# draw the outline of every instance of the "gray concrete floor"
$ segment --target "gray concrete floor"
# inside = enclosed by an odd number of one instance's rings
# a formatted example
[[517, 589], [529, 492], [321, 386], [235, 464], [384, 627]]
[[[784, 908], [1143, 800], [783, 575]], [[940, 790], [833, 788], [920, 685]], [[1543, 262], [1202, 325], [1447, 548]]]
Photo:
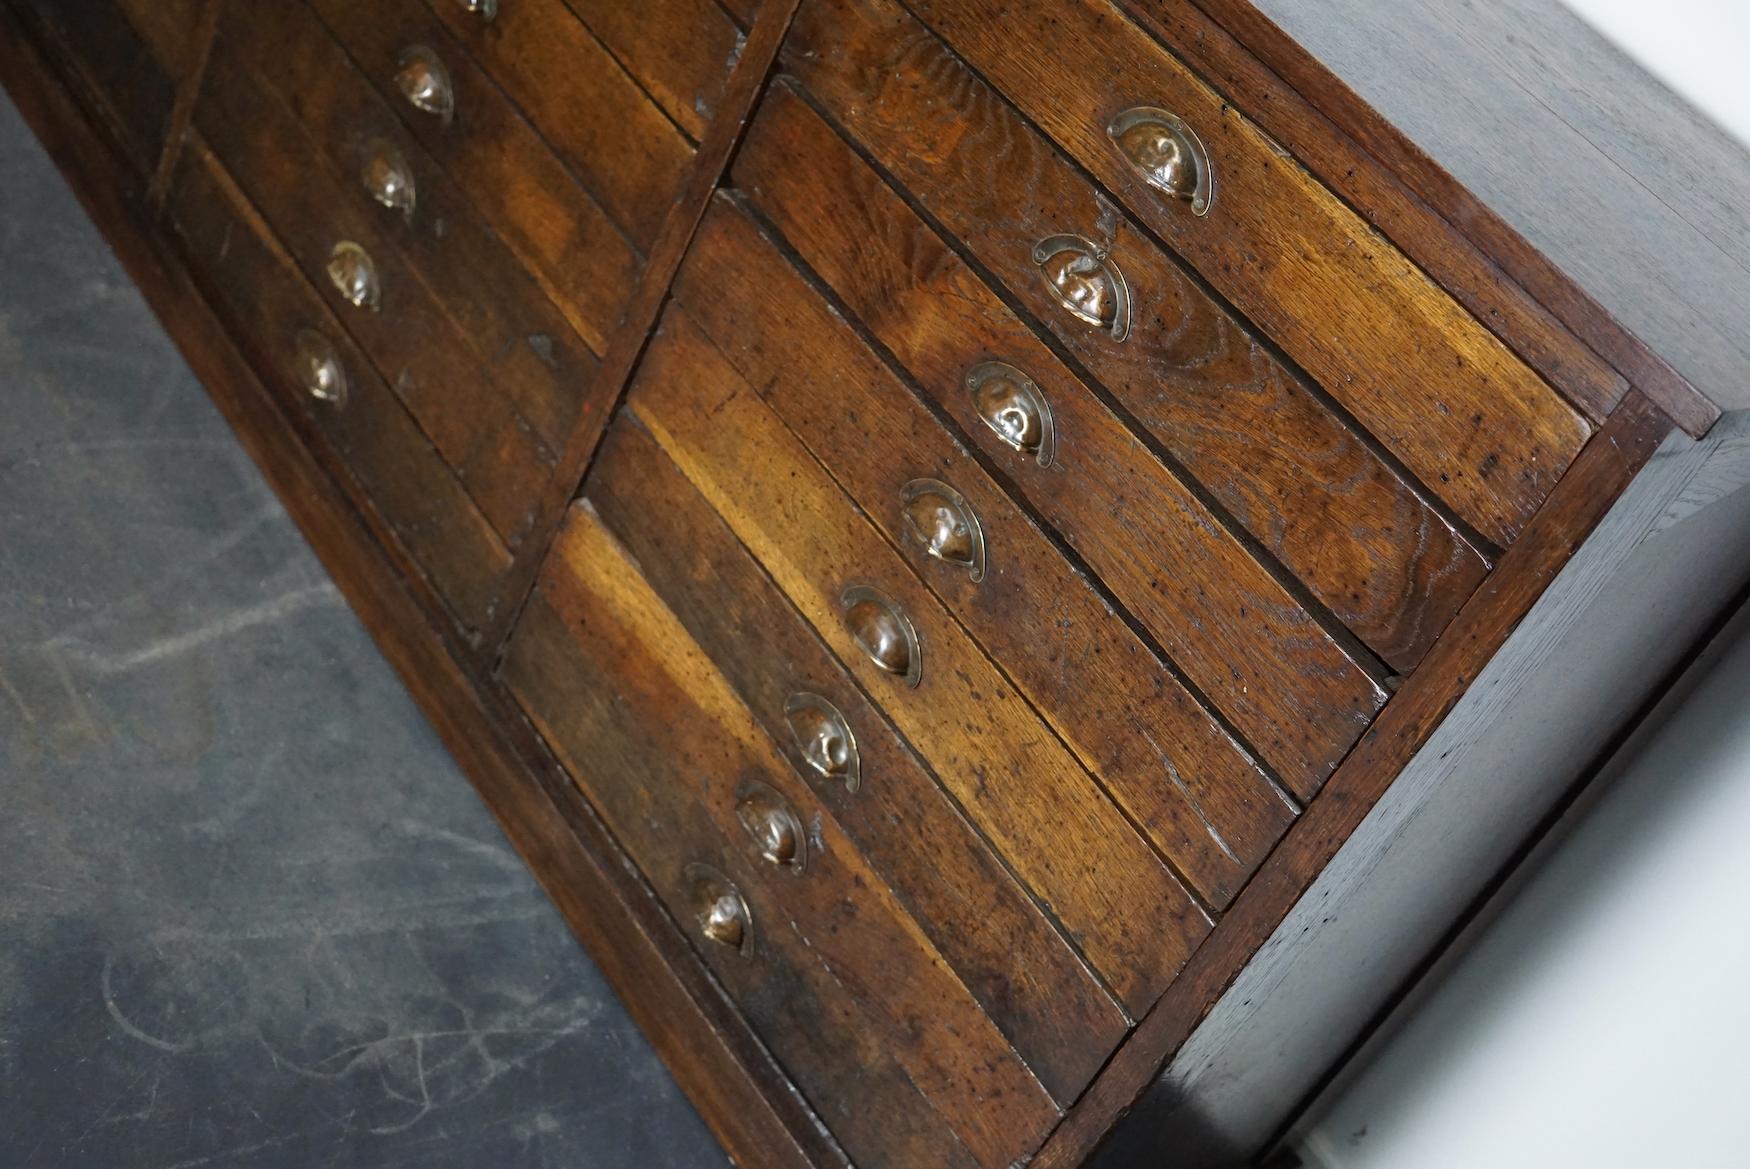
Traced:
[[421, 717], [14, 110], [0, 97], [0, 1167], [268, 1169], [272, 1167], [720, 1167], [725, 1159]]

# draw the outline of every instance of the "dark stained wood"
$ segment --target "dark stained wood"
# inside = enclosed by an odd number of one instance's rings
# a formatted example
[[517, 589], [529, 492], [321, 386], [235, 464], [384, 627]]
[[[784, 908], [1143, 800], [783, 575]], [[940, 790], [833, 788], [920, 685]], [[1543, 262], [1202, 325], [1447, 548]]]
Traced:
[[1032, 1163], [1035, 1169], [1065, 1169], [1080, 1166], [1122, 1113], [1131, 1107], [1167, 1059], [1184, 1042], [1237, 973], [1256, 952], [1400, 772], [1416, 754], [1581, 543], [1650, 458], [1673, 424], [1633, 392], [1584, 451], [1547, 505], [1436, 646], [1423, 670], [1408, 680], [1325, 789], [1292, 828], [1170, 990], [1140, 1024]]
[[[880, 1041], [868, 1018], [848, 996], [834, 994], [825, 970], [797, 947], [785, 921], [767, 939], [765, 905], [752, 901], [760, 963], [713, 950], [699, 955], [859, 1166], [894, 1167], [938, 1163], [957, 1169], [971, 1169], [978, 1164]], [[643, 784], [647, 763], [610, 696], [624, 683], [577, 648], [567, 648], [568, 627], [537, 592], [527, 609], [506, 665], [508, 685], [524, 702], [537, 730], [579, 776], [587, 776], [594, 807], [669, 905], [684, 901], [681, 867], [704, 856], [682, 848], [710, 837], [699, 813], [671, 805], [674, 786]], [[712, 867], [732, 869], [731, 878], [743, 876], [733, 859], [707, 852]], [[549, 695], [574, 695], [568, 704], [551, 704]], [[679, 928], [697, 930], [683, 908]]]
[[88, 2], [80, 7], [96, 10], [109, 6], [119, 9], [173, 79], [180, 79], [198, 71], [204, 52], [204, 26], [214, 5], [208, 0], [109, 0], [109, 4]]
[[[505, 671], [512, 687], [566, 759], [587, 766], [579, 780], [685, 927], [695, 911], [686, 894], [685, 866], [698, 860], [719, 869], [735, 883], [752, 912], [752, 948], [744, 954], [700, 938], [705, 961], [733, 984], [784, 966], [823, 1012], [841, 999], [863, 1016], [891, 1057], [982, 1166], [1003, 1169], [1035, 1145], [1056, 1113], [1043, 1090], [825, 810], [797, 778], [730, 687], [587, 507], [575, 510], [542, 577], [541, 597], [564, 622], [563, 653], [590, 664], [581, 688], [547, 677], [537, 689], [520, 685], [519, 656], [532, 633], [520, 633], [512, 642]], [[784, 872], [763, 859], [734, 813], [739, 790], [749, 782], [775, 788], [806, 826], [807, 858], [802, 872]], [[767, 1035], [777, 1051], [805, 1043], [835, 1051], [834, 1035]], [[870, 1100], [865, 1105], [880, 1114], [907, 1102]]]
[[365, 6], [349, 0], [309, 0], [311, 4], [433, 159], [448, 171], [482, 216], [533, 274], [595, 352], [603, 354], [642, 269], [638, 251], [465, 51], [435, 23], [420, 26], [445, 61], [455, 87], [460, 114], [450, 126], [406, 106], [391, 85], [399, 54], [405, 46], [397, 41], [392, 23], [377, 16], [400, 14], [403, 21], [420, 18], [416, 0], [385, 0]]
[[[418, 270], [427, 285], [438, 292], [447, 313], [469, 337], [498, 388], [509, 395], [530, 427], [552, 449], [562, 444], [576, 420], [580, 398], [588, 399], [597, 366], [595, 357], [526, 272], [474, 213], [448, 176], [407, 133], [307, 7], [287, 2], [249, 11], [246, 18], [226, 20], [220, 51], [243, 58], [256, 81], [277, 91], [301, 121], [339, 186]], [[368, 194], [361, 178], [366, 162], [386, 144], [398, 152], [412, 169], [416, 205], [411, 215], [380, 206]]]
[[[1307, 97], [1292, 88], [1193, 3], [1164, 4], [1141, 0], [1120, 0], [1129, 15], [1156, 36], [1257, 123], [1264, 132], [1295, 155], [1437, 281], [1477, 318], [1597, 423], [1604, 418], [1628, 390], [1628, 379], [1528, 292], [1529, 287], [1461, 231]], [[1481, 208], [1470, 208], [1454, 222], [1468, 221]]]
[[761, 10], [761, 0], [717, 0], [721, 7], [726, 11], [744, 28], [752, 26], [755, 22], [757, 15]]
[[164, 61], [153, 52], [115, 0], [88, 0], [75, 6], [57, 0], [8, 0], [47, 44], [65, 79], [76, 87], [87, 110], [99, 119], [130, 164], [130, 176], [151, 176], [163, 147], [175, 104], [176, 84]]
[[[261, 86], [246, 61], [228, 52], [224, 28], [210, 65], [195, 123], [214, 151], [286, 245], [311, 283], [317, 287], [456, 472], [493, 526], [513, 548], [529, 530], [540, 489], [556, 458], [518, 411], [484, 363], [489, 357], [452, 317], [445, 302], [461, 299], [466, 291], [441, 289], [425, 278], [378, 226], [378, 217], [357, 204], [349, 190], [323, 166], [315, 146], [275, 92]], [[351, 306], [333, 286], [325, 272], [333, 246], [344, 239], [362, 245], [375, 262], [383, 289], [380, 311]]]
[[[388, 23], [401, 46], [429, 41], [433, 14], [462, 42], [525, 114], [562, 159], [634, 242], [646, 248], [655, 238], [675, 197], [679, 194], [693, 158], [693, 146], [566, 5], [565, 0], [520, 0], [500, 5], [498, 16], [487, 24], [453, 0], [441, 0], [420, 17], [393, 11], [401, 5], [371, 4], [371, 19]], [[457, 121], [467, 118], [470, 111], [458, 101]], [[649, 6], [642, 2], [632, 9], [640, 12]]]
[[[1182, 875], [1217, 906], [1225, 905], [1290, 819], [1293, 811], [1242, 751], [986, 473], [829, 310], [744, 216], [720, 202], [707, 217], [674, 290], [686, 311], [894, 545]], [[1173, 560], [1184, 591], [1174, 598], [1188, 614], [1174, 642], [1208, 668], [1192, 671], [1233, 683], [1222, 695], [1255, 693], [1263, 700], [1245, 713], [1269, 711], [1278, 721], [1266, 752], [1292, 732], [1300, 746], [1322, 745], [1302, 730], [1335, 720], [1345, 748], [1365, 722], [1353, 714], [1356, 688], [1371, 701], [1373, 686], [1327, 642], [1319, 654], [1318, 629], [1263, 577], [1264, 595], [1245, 594], [1246, 566], [1239, 550], [1218, 544], [1214, 550], [1190, 549]], [[973, 582], [964, 569], [932, 559], [908, 535], [898, 514], [902, 487], [919, 476], [945, 481], [967, 498], [983, 530], [990, 561], [984, 580]]]
[[[1104, 196], [891, 0], [823, 0], [804, 6], [789, 62], [817, 100], [997, 276], [1220, 503], [1396, 670], [1410, 670], [1486, 569], [1480, 555], [1230, 315], [1104, 200]], [[1115, 240], [1114, 252], [1139, 308], [1131, 338], [1120, 344], [1065, 314], [1042, 281], [1030, 255], [1035, 240], [1065, 232]], [[960, 154], [985, 160], [980, 166], [943, 165]], [[1015, 176], [1013, 182], [991, 183], [986, 169]]]
[[[920, 0], [915, 9], [1152, 228], [1279, 343], [1464, 520], [1498, 545], [1509, 545], [1590, 434], [1588, 422], [1385, 240], [1151, 38], [1102, 0], [1034, 10], [1004, 9], [1001, 0]], [[1166, 204], [1134, 172], [1105, 135], [1106, 120], [1120, 110], [1141, 103], [1170, 107], [1196, 129], [1211, 153], [1218, 191], [1208, 217], [1195, 217], [1181, 203]], [[1088, 71], [1062, 71], [1022, 45], [1051, 44], [1050, 59], [1091, 62]]]
[[[1038, 899], [1051, 910], [1133, 1014], [1155, 999], [1209, 927], [1207, 917], [1022, 698], [748, 385], [679, 310], [670, 309], [640, 371], [627, 405], [711, 503], [955, 795]], [[854, 584], [872, 584], [909, 614], [923, 645], [922, 677], [915, 689], [881, 671], [858, 648], [842, 624], [841, 589]]]
[[[656, 322], [670, 284], [708, 202], [741, 138], [793, 17], [798, 0], [771, 0], [763, 5], [730, 78], [719, 116], [710, 125], [681, 195], [677, 199], [651, 251], [645, 273], [631, 295], [620, 326], [603, 358], [599, 380], [606, 393], [622, 395]], [[504, 621], [492, 639], [496, 643], [507, 637], [521, 603], [529, 594], [540, 562], [584, 476], [607, 422], [607, 412], [586, 414], [572, 432], [539, 505], [535, 529], [505, 588]]]
[[[1714, 203], [1713, 213], [1739, 206], [1750, 163], [1742, 149], [1564, 8], [1549, 0], [1462, 11], [1441, 3], [1362, 5], [1349, 21], [1323, 11], [1327, 47], [1343, 46], [1347, 60], [1326, 59], [1295, 42], [1271, 17], [1287, 22], [1288, 9], [1244, 0], [1197, 0], [1231, 34], [1480, 248], [1697, 438], [1726, 410], [1750, 405], [1736, 329], [1698, 331], [1696, 319], [1745, 301], [1743, 292], [1694, 296], [1677, 290], [1704, 282], [1743, 285], [1742, 264], [1733, 272], [1720, 254], [1698, 240], [1692, 198]], [[1682, 172], [1684, 182], [1649, 192], [1642, 176]], [[1390, 119], [1413, 116], [1420, 122], [1414, 134]], [[1369, 31], [1360, 38], [1346, 38], [1347, 28]]]
[[[470, 636], [488, 622], [511, 557], [450, 470], [284, 252], [204, 145], [196, 140], [189, 148], [165, 205], [200, 282], [255, 355], [264, 380], [278, 392], [286, 412], [301, 414], [332, 444], [360, 492], [378, 512]], [[347, 372], [348, 396], [343, 404], [312, 400], [293, 377], [296, 337], [302, 329], [314, 329], [335, 345]]]
[[681, 937], [603, 826], [498, 690], [466, 670], [429, 619], [419, 576], [368, 518], [353, 510], [233, 343], [176, 256], [162, 249], [143, 203], [112, 180], [123, 160], [77, 108], [10, 10], [0, 3], [0, 81], [45, 145], [296, 522], [517, 848], [735, 1162], [781, 1169], [849, 1169], [849, 1163]]
[[619, 0], [565, 0], [571, 8], [676, 124], [695, 141], [700, 140], [720, 105], [727, 79], [744, 43], [741, 31], [715, 0], [645, 0], [633, 5]]
[[[611, 428], [590, 478], [586, 499], [656, 592], [737, 690], [742, 700], [885, 880], [1056, 1100], [1066, 1105], [1077, 1096], [1127, 1029], [1128, 1020], [1042, 912], [1027, 897], [929, 773], [717, 516], [637, 423], [629, 416]], [[809, 769], [784, 721], [785, 703], [799, 689], [824, 696], [846, 716], [867, 781], [854, 793]]]

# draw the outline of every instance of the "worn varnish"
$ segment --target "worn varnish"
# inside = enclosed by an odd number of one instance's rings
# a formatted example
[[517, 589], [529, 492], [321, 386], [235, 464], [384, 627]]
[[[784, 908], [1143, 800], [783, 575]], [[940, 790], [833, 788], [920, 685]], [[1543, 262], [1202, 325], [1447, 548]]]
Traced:
[[[1224, 905], [1290, 817], [1291, 809], [1245, 754], [969, 455], [821, 302], [745, 218], [721, 203], [707, 220], [676, 286], [676, 295], [700, 327], [916, 570], [1182, 873], [1212, 902]], [[1327, 643], [1320, 658], [1316, 627], [1274, 590], [1252, 613], [1275, 607], [1277, 642], [1222, 641], [1227, 615], [1188, 588], [1175, 599], [1195, 614], [1175, 644], [1218, 662], [1281, 712], [1284, 732], [1328, 720], [1360, 726], [1345, 701], [1341, 656]], [[965, 568], [929, 556], [901, 515], [901, 491], [915, 479], [935, 479], [964, 494], [988, 547], [988, 568], [977, 582]], [[1178, 561], [1181, 576], [1209, 573], [1222, 550]], [[810, 339], [806, 368], [788, 360], [803, 335]], [[1347, 680], [1369, 694], [1367, 680], [1352, 672]]]
[[[510, 563], [509, 553], [425, 435], [271, 235], [217, 161], [199, 140], [185, 155], [165, 206], [209, 295], [259, 357], [266, 382], [280, 391], [288, 408], [308, 417], [348, 466], [369, 506], [378, 511], [464, 627], [478, 630], [490, 616], [498, 582]], [[346, 387], [343, 401], [316, 401], [295, 374], [298, 334], [312, 329], [333, 344], [344, 369]]]
[[[852, 509], [834, 482], [685, 314], [670, 310], [633, 388], [628, 405], [745, 543], [934, 769], [1037, 897], [1051, 910], [1133, 1013], [1151, 1002], [1209, 927], [1208, 919], [1092, 780], [879, 533]], [[856, 645], [843, 625], [842, 592], [853, 585], [870, 585], [895, 599], [916, 625], [923, 645], [922, 680], [914, 689], [880, 670]]]
[[[724, 950], [722, 961], [794, 966], [827, 1011], [839, 999], [863, 1014], [916, 1087], [952, 1126], [978, 1164], [1003, 1169], [1042, 1137], [1055, 1112], [1046, 1095], [826, 812], [791, 770], [714, 667], [586, 508], [575, 512], [541, 583], [541, 595], [571, 631], [565, 647], [620, 681], [608, 691], [594, 685], [573, 693], [549, 685], [528, 700], [539, 711], [607, 709], [614, 729], [637, 745], [630, 776], [607, 764], [577, 773], [642, 860], [660, 888], [682, 882], [686, 863], [703, 861], [730, 876], [753, 911], [744, 953], [703, 939], [707, 951]], [[807, 825], [806, 859], [798, 872], [784, 872], [760, 856], [735, 817], [735, 806], [748, 782], [775, 788]], [[636, 761], [661, 755], [671, 773], [648, 776]], [[684, 893], [670, 908], [685, 922], [694, 912]], [[606, 734], [578, 741], [595, 760]], [[627, 811], [648, 800], [638, 824]], [[804, 1035], [817, 1044], [829, 1036]]]
[[[1023, 121], [892, 0], [823, 0], [803, 6], [787, 60], [816, 100], [990, 270], [1234, 516], [1379, 654], [1399, 670], [1410, 670], [1485, 570], [1480, 556], [1287, 369]], [[1064, 232], [1108, 246], [1135, 303], [1130, 336], [1121, 343], [1067, 314], [1044, 284], [1031, 252], [1036, 242]]]
[[[643, 265], [641, 253], [470, 56], [415, 0], [385, 0], [367, 7], [345, 0], [308, 0], [431, 156], [448, 170], [479, 211], [548, 292], [595, 352], [603, 354]], [[392, 85], [402, 51], [411, 43], [396, 36], [399, 29], [410, 29], [443, 60], [453, 86], [458, 114], [449, 124], [407, 105]]]
[[[1123, 1013], [1045, 914], [1034, 904], [931, 774], [716, 514], [633, 418], [625, 418], [611, 430], [585, 492], [594, 513], [636, 563], [639, 571], [703, 649], [856, 845], [863, 851], [1055, 1099], [1066, 1105], [1075, 1098], [1127, 1025]], [[824, 697], [844, 716], [865, 782], [853, 793], [840, 777], [822, 775], [809, 765], [786, 719], [786, 704], [800, 691]], [[756, 631], [762, 652], [750, 652], [750, 631]]]
[[[1584, 419], [1390, 245], [1106, 0], [1082, 0], [1028, 13], [1007, 10], [993, 0], [924, 0], [915, 7], [951, 44], [1123, 199], [1126, 204], [1277, 340], [1459, 515], [1497, 545], [1510, 543], [1591, 432]], [[1106, 135], [1107, 120], [1138, 103], [1168, 107], [1196, 128], [1212, 156], [1220, 192], [1206, 220], [1164, 201], [1132, 172]], [[1053, 56], [1098, 63], [1076, 86], [1063, 84], [1069, 75], [1044, 66], [1045, 57], [1018, 50], [1036, 39], [1053, 45]]]
[[[450, 2], [0, 0], [0, 75], [436, 724], [737, 1163], [791, 1169], [1249, 1163], [1532, 827], [1529, 819], [1603, 746], [1740, 582], [1729, 551], [1750, 537], [1737, 392], [1704, 397], [1674, 371], [1700, 369], [1693, 346], [1649, 347], [1523, 237], [1243, 0], [1172, 6], [1065, 0], [1007, 9], [988, 0], [500, 0], [495, 18]], [[1141, 181], [1105, 131], [1111, 113], [1146, 102], [1187, 119], [1214, 169], [1207, 216]], [[1625, 188], [1581, 209], [1577, 228], [1679, 253], [1695, 236]], [[742, 904], [754, 944], [746, 955], [706, 936], [687, 866], [703, 861], [739, 887], [710, 928], [731, 941]], [[340, 240], [365, 246], [381, 283], [375, 312], [343, 300], [326, 268]], [[410, 104], [397, 76], [413, 48], [442, 63], [454, 100]], [[1607, 152], [1661, 139], [1700, 152], [1717, 134], [1636, 123], [1602, 127]], [[1491, 144], [1523, 193], [1548, 164], [1532, 134]], [[1588, 118], [1669, 117], [1634, 78]], [[1465, 50], [1519, 61], [1545, 45], [1489, 46], [1503, 21], [1466, 23]], [[1729, 226], [1714, 192], [1685, 190], [1677, 201]], [[1698, 174], [1733, 175], [1750, 163], [1698, 157]], [[1637, 677], [1622, 664], [1655, 643], [1664, 654]]]

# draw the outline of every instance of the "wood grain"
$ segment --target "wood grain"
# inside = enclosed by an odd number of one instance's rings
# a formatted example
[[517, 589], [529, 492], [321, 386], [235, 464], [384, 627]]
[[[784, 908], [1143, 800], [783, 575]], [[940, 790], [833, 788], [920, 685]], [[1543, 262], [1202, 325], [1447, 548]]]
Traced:
[[[498, 17], [488, 24], [452, 0], [428, 1], [425, 19], [410, 19], [394, 28], [403, 45], [430, 35], [422, 26], [433, 15], [469, 50], [630, 238], [643, 249], [651, 245], [683, 183], [694, 155], [693, 146], [562, 0], [521, 0], [500, 5]], [[468, 117], [468, 109], [458, 104], [458, 120]], [[373, 13], [374, 19], [396, 19]]]
[[[1079, 0], [1045, 11], [1005, 9], [1000, 0], [918, 0], [913, 9], [1121, 199], [1124, 204], [1276, 340], [1459, 516], [1497, 545], [1509, 545], [1591, 433], [1587, 421], [1365, 222], [1106, 0]], [[1212, 157], [1219, 193], [1206, 219], [1158, 199], [1115, 150], [1104, 132], [1107, 119], [1119, 110], [1141, 103], [1170, 107], [1197, 129]], [[1021, 47], [1030, 44], [1052, 44], [1052, 59], [1090, 61], [1088, 72], [1067, 74]]]
[[[982, 468], [804, 283], [745, 217], [721, 201], [707, 217], [674, 292], [695, 322], [791, 429], [1042, 714], [1181, 874], [1218, 906], [1226, 903], [1284, 827], [1293, 811], [1241, 749]], [[1210, 674], [1260, 695], [1258, 707], [1294, 727], [1336, 720], [1340, 733], [1354, 723], [1335, 646], [1316, 651], [1317, 629], [1272, 587], [1261, 596], [1242, 594], [1243, 562], [1228, 576], [1217, 565], [1243, 558], [1220, 546], [1175, 557], [1184, 590], [1177, 598], [1188, 613], [1174, 642]], [[929, 556], [910, 537], [898, 512], [903, 485], [920, 476], [945, 481], [967, 498], [983, 530], [991, 562], [983, 581]], [[1224, 580], [1247, 621], [1205, 602], [1202, 575]], [[1352, 671], [1347, 679], [1369, 693], [1371, 684]]]
[[615, 0], [566, 0], [570, 7], [678, 126], [695, 142], [700, 141], [723, 99], [727, 78], [744, 44], [743, 35], [725, 11], [712, 0], [646, 0], [634, 5]]
[[1235, 35], [1242, 26], [1231, 19], [1241, 7], [1256, 15], [1247, 3], [1204, 5], [1228, 10], [1219, 24], [1196, 4], [1165, 5], [1141, 0], [1121, 0], [1126, 12], [1257, 123], [1261, 131], [1286, 148], [1417, 264], [1595, 423], [1603, 420], [1628, 390], [1628, 379], [1611, 363], [1597, 339], [1583, 340], [1549, 305], [1548, 284], [1480, 244], [1480, 238], [1464, 229], [1488, 213], [1477, 203], [1467, 207], [1430, 202], [1374, 153], [1324, 99], [1334, 80], [1327, 75], [1302, 94], [1246, 48]]
[[[1127, 1029], [1128, 1020], [1055, 927], [1012, 878], [998, 857], [813, 631], [635, 419], [627, 415], [609, 431], [587, 487], [586, 499], [653, 588], [702, 648], [870, 862], [1057, 1101], [1066, 1105], [1080, 1092]], [[855, 741], [865, 781], [856, 792], [811, 770], [783, 718], [786, 702], [798, 690], [822, 695], [842, 713]], [[758, 652], [753, 652], [749, 631], [757, 631]]]
[[[1218, 502], [1394, 669], [1408, 672], [1486, 570], [1483, 558], [1357, 435], [1345, 426], [1231, 314], [1107, 203], [1104, 196], [892, 0], [822, 0], [803, 9], [788, 62], [816, 100], [994, 274]], [[1109, 240], [1139, 310], [1130, 338], [1121, 344], [1066, 315], [1044, 284], [1030, 256], [1034, 241], [1061, 232]], [[1014, 176], [1012, 182], [991, 183], [989, 170]]]
[[[640, 274], [643, 257], [497, 87], [443, 28], [420, 13], [416, 0], [383, 0], [368, 7], [345, 0], [308, 0], [398, 115], [406, 128], [466, 194], [486, 222], [526, 266], [593, 349], [603, 354]], [[447, 64], [463, 114], [448, 126], [407, 106], [390, 84], [403, 45], [396, 38], [395, 18], [412, 24]]]
[[[1033, 711], [748, 385], [684, 316], [671, 308], [635, 382], [628, 405], [752, 552], [939, 775], [1037, 898], [1052, 911], [1132, 1014], [1156, 998], [1209, 927], [1206, 916]], [[841, 590], [851, 584], [871, 584], [893, 598], [916, 624], [923, 646], [922, 680], [915, 689], [880, 671], [857, 647], [841, 623]]]
[[[306, 416], [344, 462], [357, 487], [423, 571], [463, 628], [472, 635], [490, 619], [501, 577], [511, 564], [508, 551], [392, 391], [384, 384], [202, 142], [194, 139], [168, 195], [166, 210], [204, 287], [255, 355], [264, 380], [278, 392], [287, 411]], [[348, 393], [345, 403], [316, 402], [294, 379], [296, 335], [303, 329], [314, 329], [335, 345], [347, 373]]]
[[[1743, 183], [1747, 156], [1699, 114], [1554, 0], [1496, 5], [1464, 19], [1446, 4], [1392, 3], [1345, 15], [1324, 4], [1300, 29], [1309, 46], [1296, 43], [1271, 16], [1288, 24], [1285, 10], [1244, 0], [1198, 0], [1232, 34], [1498, 263], [1695, 438], [1706, 432], [1726, 408], [1744, 408], [1743, 376], [1718, 377], [1720, 370], [1742, 367], [1729, 330], [1694, 331], [1695, 316], [1745, 301], [1742, 295], [1677, 296], [1685, 285], [1743, 277], [1722, 272], [1719, 253], [1697, 248], [1694, 225], [1680, 207], [1694, 197], [1710, 202]], [[1682, 173], [1684, 180], [1655, 195], [1636, 176]], [[1625, 169], [1610, 159], [1624, 144], [1643, 156]], [[1372, 30], [1364, 40], [1345, 36], [1350, 27]], [[1741, 204], [1728, 194], [1716, 206]], [[1647, 160], [1646, 150], [1672, 154]]]
[[[209, 64], [206, 89], [196, 115], [197, 128], [336, 313], [459, 476], [492, 525], [512, 548], [529, 531], [541, 485], [556, 460], [488, 371], [477, 342], [451, 315], [447, 302], [461, 299], [464, 293], [435, 287], [378, 225], [378, 217], [357, 204], [347, 186], [325, 168], [315, 145], [276, 94], [260, 87], [244, 59], [227, 51], [225, 28]], [[379, 273], [384, 299], [379, 311], [347, 304], [325, 274], [333, 246], [340, 241], [355, 241], [371, 255]]]
[[[339, 185], [414, 266], [482, 357], [483, 366], [548, 448], [558, 449], [576, 420], [581, 398], [588, 398], [598, 365], [595, 355], [460, 194], [450, 177], [411, 137], [307, 7], [287, 3], [251, 10], [247, 19], [225, 21], [219, 50], [245, 59], [258, 83], [273, 88], [299, 119]], [[411, 215], [382, 207], [366, 191], [361, 176], [370, 157], [386, 145], [400, 154], [414, 174], [415, 208]]]
[[[569, 630], [563, 649], [591, 663], [598, 675], [585, 690], [552, 685], [519, 693], [544, 725], [566, 719], [560, 740], [571, 759], [591, 761], [582, 782], [680, 920], [691, 922], [683, 871], [689, 861], [702, 861], [726, 872], [753, 909], [753, 948], [747, 956], [703, 941], [704, 957], [715, 969], [755, 967], [756, 976], [785, 965], [825, 1012], [841, 1001], [858, 1015], [981, 1165], [1002, 1169], [1035, 1144], [1057, 1111], [995, 1028], [844, 835], [832, 815], [810, 795], [725, 681], [586, 507], [575, 511], [542, 580], [541, 595]], [[738, 789], [746, 782], [765, 782], [781, 793], [807, 825], [808, 858], [801, 873], [783, 873], [762, 859], [734, 815]], [[771, 1035], [774, 1046], [806, 1041], [833, 1050], [832, 1035], [805, 1034], [792, 1041]], [[520, 638], [512, 644], [508, 673], [515, 685]]]

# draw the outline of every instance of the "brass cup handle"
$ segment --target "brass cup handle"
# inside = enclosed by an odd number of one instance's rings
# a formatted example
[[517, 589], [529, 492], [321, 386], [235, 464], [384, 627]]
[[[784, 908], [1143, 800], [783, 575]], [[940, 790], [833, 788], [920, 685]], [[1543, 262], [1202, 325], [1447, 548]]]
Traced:
[[1000, 361], [985, 361], [966, 371], [964, 381], [978, 416], [1005, 444], [1024, 454], [1034, 456], [1041, 466], [1050, 466], [1055, 452], [1055, 429], [1052, 413], [1043, 394], [1030, 377], [1016, 367]]
[[410, 219], [413, 215], [417, 200], [414, 174], [402, 151], [392, 143], [380, 140], [370, 144], [360, 175], [362, 184], [376, 202], [389, 209], [399, 211]]
[[737, 818], [752, 839], [762, 859], [783, 870], [800, 874], [806, 868], [808, 847], [806, 834], [801, 820], [781, 794], [766, 784], [750, 781], [740, 787], [735, 808]]
[[1083, 237], [1075, 235], [1054, 235], [1041, 240], [1034, 247], [1032, 257], [1047, 285], [1062, 307], [1078, 319], [1110, 333], [1114, 340], [1123, 342], [1129, 334], [1131, 325], [1131, 299], [1126, 279], [1104, 248]]
[[746, 956], [750, 954], [753, 943], [753, 926], [751, 913], [741, 893], [725, 875], [709, 865], [695, 862], [686, 866], [684, 874], [687, 884], [687, 900], [689, 908], [701, 932], [708, 940], [735, 950]]
[[986, 568], [986, 542], [982, 525], [969, 502], [954, 488], [938, 480], [922, 478], [911, 480], [901, 488], [901, 514], [907, 535], [931, 557], [966, 570], [974, 583], [983, 580]]
[[499, 5], [499, 0], [458, 0], [465, 11], [479, 15], [483, 22], [490, 23], [497, 17]]
[[381, 302], [381, 286], [375, 263], [367, 251], [357, 243], [343, 239], [333, 246], [326, 270], [331, 283], [344, 299], [356, 307], [377, 311]]
[[455, 111], [455, 91], [449, 71], [434, 51], [424, 45], [413, 45], [401, 54], [395, 79], [396, 88], [408, 102], [417, 109], [436, 115], [447, 125], [452, 119]]
[[804, 691], [792, 694], [785, 704], [785, 718], [797, 747], [808, 767], [823, 779], [842, 782], [848, 791], [855, 793], [860, 785], [860, 756], [854, 735], [843, 714], [828, 700], [816, 694]]
[[337, 406], [344, 405], [349, 391], [349, 381], [343, 364], [335, 347], [328, 337], [314, 329], [305, 328], [298, 331], [294, 339], [293, 372], [299, 384], [311, 398]]
[[921, 649], [915, 628], [893, 600], [877, 590], [864, 586], [853, 586], [845, 590], [841, 596], [845, 625], [858, 645], [876, 666], [898, 677], [908, 685], [916, 687], [921, 679]]
[[1195, 132], [1179, 116], [1158, 107], [1135, 106], [1114, 115], [1105, 129], [1116, 149], [1149, 185], [1188, 206], [1195, 216], [1208, 214], [1215, 197], [1214, 175], [1209, 155]]

